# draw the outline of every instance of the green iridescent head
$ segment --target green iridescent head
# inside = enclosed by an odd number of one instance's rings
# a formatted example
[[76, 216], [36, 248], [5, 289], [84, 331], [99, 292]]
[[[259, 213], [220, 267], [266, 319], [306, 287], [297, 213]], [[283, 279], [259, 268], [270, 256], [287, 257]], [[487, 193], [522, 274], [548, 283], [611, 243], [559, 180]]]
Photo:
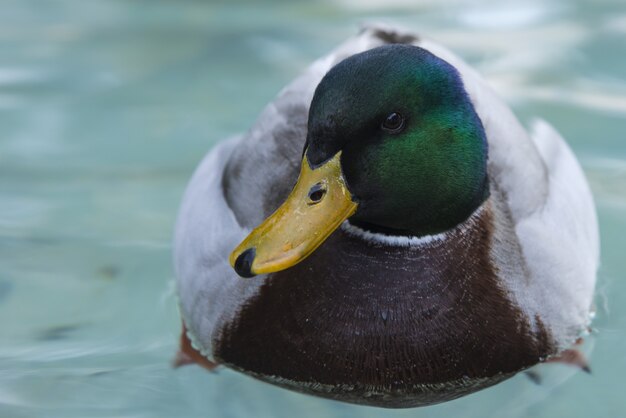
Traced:
[[341, 167], [353, 200], [358, 202], [358, 209], [350, 219], [352, 223], [371, 230], [395, 234], [420, 235], [439, 233], [457, 225], [469, 217], [488, 196], [487, 164], [487, 142], [482, 124], [465, 89], [459, 73], [452, 65], [419, 47], [395, 44], [380, 47], [349, 57], [331, 69], [316, 89], [309, 115], [307, 144], [305, 148], [309, 163], [314, 167], [321, 164], [341, 150]]
[[446, 231], [467, 219], [488, 196], [487, 145], [484, 130], [456, 69], [446, 62], [419, 47], [403, 45], [387, 45], [347, 58], [329, 71], [317, 87], [309, 113], [307, 140], [299, 179], [291, 194], [279, 209], [254, 230], [231, 254], [230, 263], [240, 275], [246, 277], [283, 270], [300, 262], [313, 252], [345, 219], [368, 230], [396, 235], [422, 236]]

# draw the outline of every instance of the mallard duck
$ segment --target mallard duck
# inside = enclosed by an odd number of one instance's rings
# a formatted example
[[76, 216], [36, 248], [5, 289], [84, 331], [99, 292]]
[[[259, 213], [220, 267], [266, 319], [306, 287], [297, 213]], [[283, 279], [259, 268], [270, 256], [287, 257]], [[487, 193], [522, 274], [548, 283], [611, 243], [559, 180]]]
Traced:
[[247, 134], [217, 144], [196, 170], [184, 196], [175, 235], [175, 266], [180, 309], [184, 326], [179, 363], [193, 361], [211, 369], [219, 364], [285, 388], [342, 401], [384, 407], [414, 407], [451, 400], [495, 384], [537, 364], [555, 359], [567, 352], [589, 326], [599, 250], [596, 215], [589, 187], [572, 151], [547, 122], [536, 122], [530, 135], [478, 74], [460, 59], [436, 43], [399, 29], [371, 26], [317, 62], [278, 95]]

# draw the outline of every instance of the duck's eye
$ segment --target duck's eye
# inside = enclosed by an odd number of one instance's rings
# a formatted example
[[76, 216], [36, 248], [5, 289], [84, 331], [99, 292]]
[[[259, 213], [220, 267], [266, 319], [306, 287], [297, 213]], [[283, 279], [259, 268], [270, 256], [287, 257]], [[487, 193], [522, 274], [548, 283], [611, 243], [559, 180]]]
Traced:
[[395, 133], [401, 131], [404, 126], [404, 119], [401, 114], [397, 113], [398, 112], [393, 112], [387, 116], [385, 120], [382, 124], [382, 129]]
[[309, 191], [308, 196], [309, 201], [309, 205], [313, 205], [318, 203], [322, 200], [326, 193], [326, 189], [325, 185], [321, 183], [316, 183], [318, 184], [313, 185]]

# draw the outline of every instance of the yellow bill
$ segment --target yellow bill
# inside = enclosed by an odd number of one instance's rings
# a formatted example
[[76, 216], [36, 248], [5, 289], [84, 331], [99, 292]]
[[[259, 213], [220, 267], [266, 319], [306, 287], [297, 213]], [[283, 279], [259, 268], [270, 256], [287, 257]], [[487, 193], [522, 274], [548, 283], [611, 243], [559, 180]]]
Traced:
[[285, 202], [268, 218], [248, 235], [230, 255], [229, 262], [241, 277], [247, 277], [280, 271], [299, 263], [317, 249], [339, 225], [356, 211], [358, 204], [353, 201], [341, 171], [340, 151], [331, 159], [315, 169], [311, 168], [305, 153], [297, 183]]

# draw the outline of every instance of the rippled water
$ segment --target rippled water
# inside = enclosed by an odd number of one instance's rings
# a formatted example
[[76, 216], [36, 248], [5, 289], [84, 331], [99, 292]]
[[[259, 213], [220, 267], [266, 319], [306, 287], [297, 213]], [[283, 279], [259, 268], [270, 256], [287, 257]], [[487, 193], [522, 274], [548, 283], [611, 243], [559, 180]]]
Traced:
[[[0, 375], [0, 417], [247, 417], [256, 416], [279, 417], [522, 417], [626, 417], [623, 374], [626, 369], [626, 243], [626, 11], [622, 0], [518, 2], [407, 0], [353, 0], [276, 3], [245, 2], [84, 0], [80, 1], [7, 0], [0, 3]], [[483, 392], [439, 406], [414, 410], [392, 411], [346, 405], [284, 391], [227, 370], [212, 375], [194, 367], [172, 370], [168, 364], [176, 349], [179, 325], [172, 285], [171, 236], [176, 210], [186, 181], [205, 152], [220, 139], [248, 128], [262, 107], [307, 64], [356, 31], [359, 23], [370, 20], [396, 22], [441, 41], [478, 67], [526, 123], [538, 114], [554, 124], [571, 143], [590, 180], [599, 211], [602, 240], [602, 263], [599, 279], [591, 375], [579, 373], [562, 383], [569, 369], [552, 365], [545, 383], [538, 387], [523, 375]]]

